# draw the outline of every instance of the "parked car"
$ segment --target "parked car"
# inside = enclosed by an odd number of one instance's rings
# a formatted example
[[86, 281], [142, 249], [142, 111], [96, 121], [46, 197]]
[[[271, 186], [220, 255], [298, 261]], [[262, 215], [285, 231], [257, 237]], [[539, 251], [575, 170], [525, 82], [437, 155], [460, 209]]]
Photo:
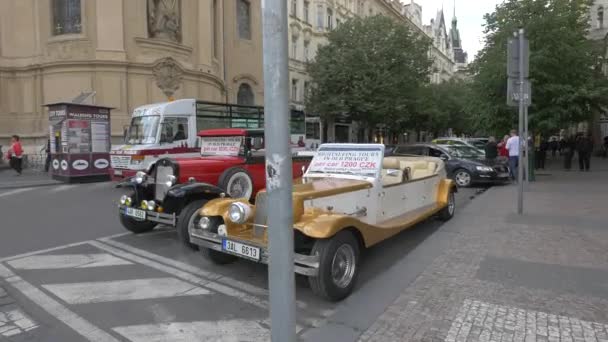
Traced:
[[483, 151], [485, 150], [485, 147], [489, 141], [489, 138], [467, 138], [465, 141], [469, 144]]
[[[373, 246], [426, 219], [435, 215], [444, 220], [449, 220], [454, 215], [456, 186], [452, 180], [446, 178], [445, 166], [441, 159], [430, 157], [384, 157], [384, 144], [322, 144], [313, 159], [303, 179], [304, 183], [293, 185], [294, 264], [296, 273], [307, 276], [313, 292], [326, 299], [336, 301], [347, 297], [353, 289], [359, 273], [362, 249]], [[206, 257], [218, 264], [226, 264], [242, 258], [268, 264], [268, 245], [267, 214], [269, 210], [266, 191], [259, 191], [254, 206], [245, 199], [223, 198], [211, 200], [203, 207], [195, 229], [191, 231], [191, 242], [199, 246]]]
[[468, 146], [473, 147], [477, 149], [482, 153], [485, 154], [484, 149], [483, 147], [479, 147], [475, 145], [466, 139], [452, 137], [448, 137], [446, 138], [439, 138], [432, 140], [432, 143], [438, 145], [457, 145]]
[[[183, 244], [189, 245], [188, 229], [191, 228], [198, 211], [208, 200], [219, 197], [229, 197], [249, 199], [254, 197], [257, 192], [265, 187], [265, 167], [264, 132], [260, 129], [237, 129], [233, 128], [204, 130], [199, 133], [201, 148], [201, 157], [160, 159], [150, 175], [140, 171], [133, 177], [119, 184], [119, 186], [133, 189], [132, 193], [121, 196], [119, 211], [120, 222], [128, 230], [135, 233], [142, 233], [152, 230], [159, 223], [177, 228], [178, 235]], [[311, 157], [293, 156], [293, 178], [300, 178], [303, 174], [303, 169], [310, 163]]]
[[466, 145], [446, 145], [426, 144], [422, 144], [404, 145], [397, 148], [394, 153], [395, 156], [404, 155], [416, 155], [438, 157], [445, 161], [448, 176], [454, 180], [459, 187], [468, 187], [474, 184], [485, 183], [501, 183], [508, 182], [510, 179], [508, 166], [501, 162], [497, 162], [493, 165], [486, 165], [485, 154], [477, 149]]

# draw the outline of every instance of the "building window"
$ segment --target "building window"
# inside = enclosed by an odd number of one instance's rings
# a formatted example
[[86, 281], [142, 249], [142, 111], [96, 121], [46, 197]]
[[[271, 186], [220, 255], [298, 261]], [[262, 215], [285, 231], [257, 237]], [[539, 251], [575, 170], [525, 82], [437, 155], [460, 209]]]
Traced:
[[304, 5], [303, 12], [304, 10], [303, 17], [304, 15], [304, 20], [306, 23], [310, 23], [309, 13], [309, 9], [310, 5], [309, 1], [304, 1]]
[[323, 6], [321, 5], [319, 5], [317, 11], [317, 29], [320, 31], [322, 31], [324, 26], [324, 15]]
[[239, 34], [239, 38], [249, 40], [251, 39], [251, 7], [249, 1], [245, 0], [238, 0], [237, 7], [238, 29]]
[[298, 85], [299, 81], [296, 79], [292, 79], [291, 96], [292, 101], [298, 101]]
[[218, 58], [220, 49], [219, 42], [219, 21], [218, 4], [218, 0], [213, 0], [212, 5], [211, 18], [211, 22], [213, 38], [213, 56]]
[[53, 20], [53, 31], [55, 35], [82, 33], [81, 10], [81, 0], [52, 0]]
[[254, 95], [252, 89], [250, 85], [246, 83], [242, 83], [239, 87], [237, 95], [237, 104], [242, 105], [254, 105], [255, 103]]
[[307, 62], [309, 58], [309, 49], [310, 43], [309, 41], [305, 41], [304, 44], [304, 58]]
[[307, 97], [308, 99], [310, 89], [310, 85], [308, 81], [305, 81], [303, 87], [303, 100], [306, 101]]
[[292, 36], [291, 52], [291, 56], [293, 59], [297, 59], [298, 57], [297, 53], [298, 43], [298, 38]]
[[327, 28], [328, 30], [332, 30], [333, 28], [333, 13], [332, 9], [327, 8]]
[[599, 6], [597, 12], [597, 28], [601, 29], [602, 28], [604, 27], [604, 10], [603, 6]]
[[294, 15], [292, 16], [297, 17], [297, 0], [291, 0], [291, 15]]

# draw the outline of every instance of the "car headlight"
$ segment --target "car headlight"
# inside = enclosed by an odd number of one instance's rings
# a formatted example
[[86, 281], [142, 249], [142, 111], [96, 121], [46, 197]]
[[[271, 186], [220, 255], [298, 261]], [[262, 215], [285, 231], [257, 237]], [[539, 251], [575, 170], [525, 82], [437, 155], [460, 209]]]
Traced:
[[151, 211], [155, 210], [156, 206], [156, 204], [153, 200], [147, 202], [147, 209], [149, 210], [153, 210]]
[[208, 230], [210, 228], [211, 224], [211, 220], [207, 216], [203, 216], [199, 221], [199, 227], [204, 230]]
[[148, 208], [148, 202], [146, 200], [142, 200], [142, 202], [140, 204], [140, 208], [144, 210], [147, 210]]
[[242, 224], [246, 222], [249, 217], [251, 210], [249, 206], [240, 202], [236, 202], [229, 205], [228, 213], [229, 219], [233, 222], [237, 224]]
[[129, 196], [123, 195], [122, 195], [120, 199], [120, 203], [121, 205], [125, 205], [127, 201], [128, 197]]
[[476, 166], [476, 168], [478, 171], [485, 172], [491, 172], [495, 170], [491, 167], [487, 166]]
[[142, 171], [138, 171], [135, 176], [134, 179], [135, 183], [140, 184], [141, 184], [145, 181], [147, 177], [146, 173]]
[[130, 197], [126, 197], [125, 201], [125, 205], [127, 206], [131, 206], [132, 204], [132, 199]]

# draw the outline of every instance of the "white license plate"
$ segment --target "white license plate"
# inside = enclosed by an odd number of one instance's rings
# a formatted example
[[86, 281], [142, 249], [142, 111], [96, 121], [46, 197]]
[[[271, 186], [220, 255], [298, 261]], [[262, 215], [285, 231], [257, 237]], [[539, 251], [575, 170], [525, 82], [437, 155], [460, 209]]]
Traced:
[[126, 215], [132, 217], [142, 220], [145, 220], [146, 216], [146, 212], [143, 210], [132, 208], [126, 208]]
[[230, 252], [258, 261], [260, 260], [260, 248], [251, 246], [244, 244], [225, 239], [223, 239], [222, 244], [222, 250]]
[[114, 175], [118, 176], [122, 176], [123, 174], [123, 170], [114, 170]]

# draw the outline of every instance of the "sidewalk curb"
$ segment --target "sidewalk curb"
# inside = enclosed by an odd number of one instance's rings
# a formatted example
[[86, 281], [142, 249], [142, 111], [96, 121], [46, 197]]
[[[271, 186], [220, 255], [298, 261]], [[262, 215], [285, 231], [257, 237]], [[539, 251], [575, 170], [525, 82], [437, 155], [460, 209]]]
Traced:
[[[461, 234], [458, 226], [464, 217], [455, 217], [450, 221], [445, 223], [436, 231], [395, 264], [367, 282], [357, 289], [352, 295], [337, 306], [333, 314], [327, 318], [323, 325], [307, 330], [299, 337], [299, 341], [306, 342], [322, 341], [343, 342], [355, 342], [365, 333], [397, 298], [431, 265], [436, 258], [442, 255], [449, 246], [455, 234]], [[480, 205], [484, 202], [482, 197], [487, 197], [498, 191], [505, 191], [504, 187], [493, 187], [474, 195], [475, 201], [469, 202], [465, 207], [460, 209], [462, 213], [471, 210], [471, 206]], [[384, 284], [392, 284], [396, 286], [387, 288]]]

